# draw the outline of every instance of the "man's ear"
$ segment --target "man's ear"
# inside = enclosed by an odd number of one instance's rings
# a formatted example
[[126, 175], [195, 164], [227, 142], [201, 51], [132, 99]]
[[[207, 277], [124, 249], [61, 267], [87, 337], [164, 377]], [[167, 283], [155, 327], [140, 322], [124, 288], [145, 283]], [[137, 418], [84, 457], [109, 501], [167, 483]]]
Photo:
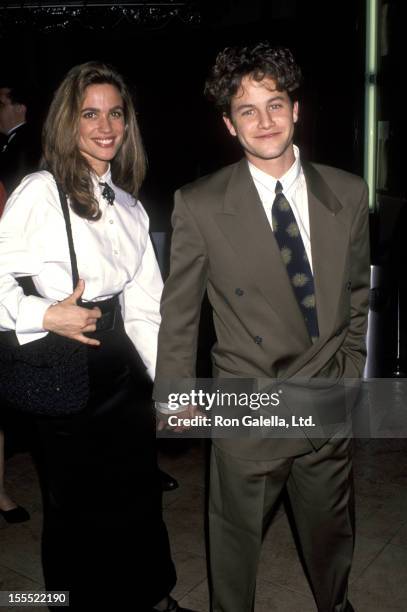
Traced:
[[298, 120], [299, 116], [299, 105], [298, 101], [295, 101], [293, 105], [293, 120], [295, 124]]
[[27, 108], [25, 104], [19, 103], [15, 104], [15, 106], [17, 113], [21, 116], [25, 116], [27, 112]]
[[237, 136], [237, 134], [233, 124], [230, 118], [224, 112], [223, 116], [223, 120], [228, 130], [232, 136]]

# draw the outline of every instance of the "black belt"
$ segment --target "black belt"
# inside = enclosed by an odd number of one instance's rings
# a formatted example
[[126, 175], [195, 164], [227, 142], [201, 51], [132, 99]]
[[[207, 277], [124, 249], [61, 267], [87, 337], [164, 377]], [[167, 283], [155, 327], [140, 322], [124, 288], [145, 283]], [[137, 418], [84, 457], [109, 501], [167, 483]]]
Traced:
[[[78, 305], [85, 308], [90, 309], [97, 306], [102, 312], [102, 317], [96, 321], [96, 331], [108, 331], [114, 329], [116, 321], [117, 313], [120, 309], [120, 305], [118, 295], [115, 296], [106, 300], [91, 302], [87, 302], [79, 301]], [[16, 279], [26, 295], [33, 295], [38, 297], [42, 297], [35, 288], [32, 277], [20, 277]]]
[[97, 307], [102, 311], [102, 315], [96, 322], [96, 331], [109, 331], [115, 328], [117, 314], [120, 309], [119, 297], [117, 295], [107, 300], [91, 302], [83, 302], [77, 305], [89, 309]]

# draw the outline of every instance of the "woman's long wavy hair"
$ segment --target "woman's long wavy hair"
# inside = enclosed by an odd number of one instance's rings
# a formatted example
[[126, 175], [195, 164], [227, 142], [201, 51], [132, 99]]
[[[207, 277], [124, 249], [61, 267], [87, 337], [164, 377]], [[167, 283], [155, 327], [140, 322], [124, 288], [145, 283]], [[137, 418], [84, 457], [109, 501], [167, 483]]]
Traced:
[[125, 123], [126, 127], [122, 144], [111, 164], [112, 179], [115, 184], [136, 198], [145, 175], [146, 161], [143, 145], [130, 92], [120, 74], [114, 68], [99, 62], [88, 62], [71, 68], [55, 93], [43, 128], [43, 150], [42, 167], [52, 172], [56, 180], [69, 196], [72, 209], [81, 217], [91, 220], [98, 220], [101, 215], [97, 201], [94, 196], [91, 176], [92, 168], [80, 151], [78, 145], [81, 110], [87, 87], [96, 84], [109, 84], [116, 87], [123, 100]]

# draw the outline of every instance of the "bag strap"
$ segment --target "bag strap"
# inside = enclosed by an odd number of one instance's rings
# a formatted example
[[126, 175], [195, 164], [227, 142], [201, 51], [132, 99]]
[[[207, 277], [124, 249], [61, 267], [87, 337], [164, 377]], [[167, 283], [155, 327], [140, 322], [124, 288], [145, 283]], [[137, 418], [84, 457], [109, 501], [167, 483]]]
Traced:
[[[60, 201], [63, 213], [68, 241], [69, 251], [71, 263], [72, 274], [73, 290], [75, 289], [79, 280], [79, 275], [76, 255], [74, 247], [71, 224], [70, 220], [69, 207], [66, 196], [60, 184], [56, 183], [57, 185]], [[80, 298], [78, 301], [78, 305], [82, 305], [82, 301]]]
[[[69, 211], [69, 207], [66, 196], [60, 184], [56, 183], [59, 195], [60, 202], [63, 213], [65, 224], [68, 241], [69, 250], [71, 265], [73, 289], [74, 290], [79, 280], [79, 275], [76, 255], [74, 246]], [[24, 277], [20, 277], [16, 279], [26, 295], [33, 295], [38, 297], [42, 297], [36, 289], [31, 276], [26, 276]], [[83, 306], [82, 298], [77, 301], [78, 306]]]

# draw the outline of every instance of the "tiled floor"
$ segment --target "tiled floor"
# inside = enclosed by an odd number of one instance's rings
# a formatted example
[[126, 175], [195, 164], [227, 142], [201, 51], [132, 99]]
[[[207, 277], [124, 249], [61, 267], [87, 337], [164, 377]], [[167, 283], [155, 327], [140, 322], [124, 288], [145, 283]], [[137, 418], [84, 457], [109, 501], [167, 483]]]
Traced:
[[[355, 472], [357, 499], [357, 537], [354, 563], [351, 577], [350, 596], [356, 612], [406, 612], [407, 605], [407, 440], [359, 440], [356, 445]], [[165, 494], [165, 515], [179, 578], [174, 594], [181, 603], [202, 612], [208, 611], [204, 531], [205, 480], [204, 475], [204, 448], [200, 441], [194, 441], [186, 452], [179, 454], [160, 453], [160, 465], [178, 479], [181, 486], [177, 491]], [[7, 470], [10, 491], [20, 503], [28, 508], [33, 516], [30, 522], [14, 526], [0, 523], [0, 590], [39, 590], [42, 586], [42, 580], [39, 553], [41, 519], [41, 506], [35, 474], [28, 455], [20, 454], [8, 461]], [[316, 610], [294, 546], [285, 512], [281, 509], [277, 514], [264, 542], [258, 580], [256, 612], [312, 612]], [[40, 612], [45, 608], [27, 608], [36, 612]]]

